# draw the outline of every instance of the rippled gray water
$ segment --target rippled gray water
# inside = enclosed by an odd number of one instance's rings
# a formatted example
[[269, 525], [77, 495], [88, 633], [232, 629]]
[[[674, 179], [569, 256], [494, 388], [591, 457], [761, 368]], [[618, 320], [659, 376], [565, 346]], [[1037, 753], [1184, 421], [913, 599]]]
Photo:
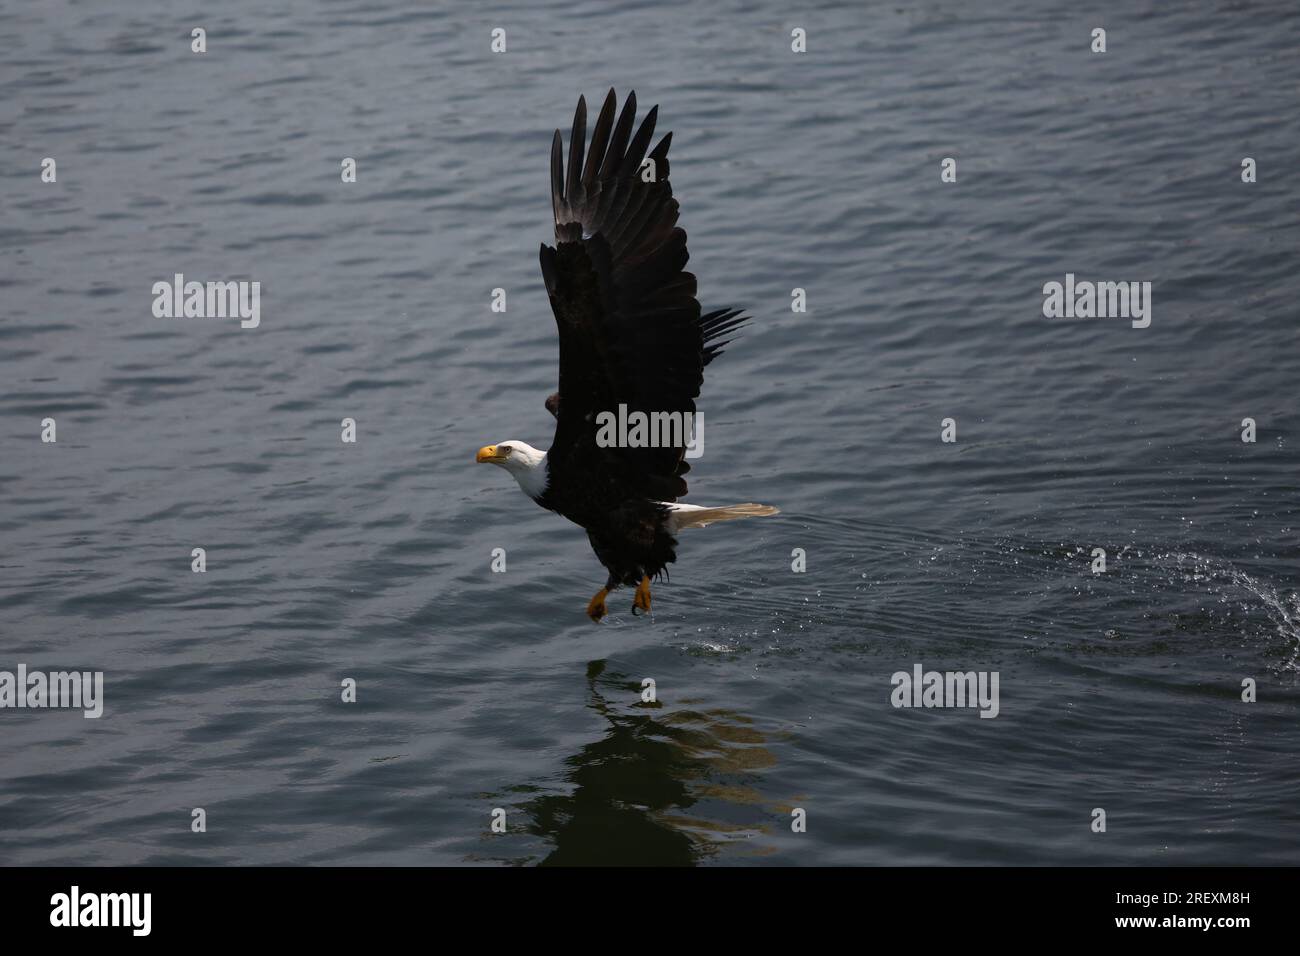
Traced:
[[[1300, 851], [1297, 355], [1300, 22], [1293, 4], [822, 4], [797, 14], [751, 3], [534, 4], [408, 9], [382, 1], [266, 4], [242, 0], [198, 13], [169, 4], [12, 3], [0, 10], [0, 667], [103, 669], [106, 715], [0, 710], [0, 863], [1286, 863]], [[688, 533], [650, 621], [630, 617], [621, 591], [604, 627], [581, 613], [603, 576], [580, 530], [530, 504], [502, 472], [473, 464], [477, 446], [510, 437], [548, 445], [555, 336], [536, 261], [548, 228], [547, 158], [551, 131], [611, 85], [661, 107], [660, 128], [674, 130], [673, 177], [705, 306], [743, 305], [757, 318], [705, 382], [706, 452], [691, 473], [693, 502], [771, 501], [782, 516]], [[151, 285], [173, 275], [262, 282], [262, 325], [152, 317]], [[890, 675], [913, 667], [1000, 672], [1001, 715], [892, 709]], [[1042, 317], [1042, 287], [1065, 276], [1153, 282], [1152, 325]], [[209, 52], [190, 53], [191, 27], [208, 29]], [[358, 159], [358, 183], [340, 183], [341, 157]], [[791, 28], [807, 28], [809, 53], [790, 53]], [[1088, 51], [1094, 26], [1108, 29], [1108, 53]], [[489, 312], [492, 288], [508, 289], [508, 313]], [[958, 158], [958, 183], [938, 181], [945, 156]], [[1108, 573], [1090, 573], [1092, 548], [1108, 549]], [[1258, 183], [1240, 182], [1242, 157], [1258, 160]], [[357, 420], [359, 443], [340, 443], [342, 418]], [[39, 181], [44, 156], [57, 159], [58, 184]], [[640, 703], [642, 678], [657, 681], [658, 705]], [[190, 572], [191, 548], [207, 549], [207, 574]], [[507, 29], [507, 54], [487, 50], [496, 26]], [[792, 288], [807, 289], [808, 313], [791, 313]], [[208, 833], [191, 833], [192, 808], [206, 808]], [[944, 417], [957, 420], [957, 444], [939, 442]], [[1258, 681], [1258, 703], [1240, 702], [1242, 679]], [[1257, 419], [1258, 442], [1239, 440], [1243, 417]], [[1094, 807], [1108, 811], [1108, 832], [1089, 831]], [[45, 417], [57, 419], [57, 444], [39, 441]], [[508, 550], [508, 572], [489, 572], [496, 547]], [[794, 807], [807, 810], [807, 833], [790, 832]], [[345, 677], [358, 681], [358, 702], [340, 702]], [[496, 807], [507, 810], [507, 834], [488, 829]]]

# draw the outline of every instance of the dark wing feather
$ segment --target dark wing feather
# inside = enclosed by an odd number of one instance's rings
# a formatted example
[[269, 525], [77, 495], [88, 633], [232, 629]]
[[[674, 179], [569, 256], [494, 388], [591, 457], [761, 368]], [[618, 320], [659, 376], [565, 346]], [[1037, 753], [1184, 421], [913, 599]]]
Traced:
[[[629, 411], [694, 413], [705, 367], [728, 342], [716, 340], [735, 331], [746, 318], [734, 309], [701, 314], [694, 275], [684, 270], [688, 259], [685, 232], [677, 226], [678, 206], [668, 181], [670, 133], [651, 150], [658, 108], [651, 110], [633, 134], [637, 99], [630, 93], [615, 123], [617, 98], [611, 89], [598, 116], [585, 155], [586, 103], [580, 98], [571, 132], [566, 173], [562, 135], [557, 129], [551, 149], [551, 185], [557, 245], [541, 247], [541, 266], [559, 332], [560, 355], [559, 391], [548, 398], [547, 407], [558, 421], [549, 459], [552, 476], [583, 473], [590, 480], [620, 482], [630, 494], [671, 502], [686, 493], [684, 448], [597, 448], [597, 415], [627, 405]], [[640, 170], [648, 151], [656, 179], [644, 183]]]

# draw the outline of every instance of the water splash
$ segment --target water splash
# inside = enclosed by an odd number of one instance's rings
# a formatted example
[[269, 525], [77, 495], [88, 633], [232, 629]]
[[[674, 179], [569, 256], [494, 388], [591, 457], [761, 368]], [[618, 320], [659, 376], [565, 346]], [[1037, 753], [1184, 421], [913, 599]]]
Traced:
[[1285, 671], [1300, 671], [1300, 592], [1283, 590], [1247, 573], [1229, 562], [1192, 553], [1175, 552], [1159, 556], [1165, 560], [1172, 561], [1177, 569], [1184, 571], [1192, 581], [1202, 585], [1216, 585], [1235, 588], [1254, 598], [1256, 602], [1244, 601], [1242, 607], [1244, 611], [1261, 607], [1273, 625], [1278, 636], [1284, 640], [1289, 648], [1289, 653], [1282, 666]]

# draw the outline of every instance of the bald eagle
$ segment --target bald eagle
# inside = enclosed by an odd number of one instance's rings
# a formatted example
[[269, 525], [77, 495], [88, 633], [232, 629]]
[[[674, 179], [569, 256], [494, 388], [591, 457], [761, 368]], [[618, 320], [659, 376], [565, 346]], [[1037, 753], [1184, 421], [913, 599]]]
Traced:
[[616, 412], [689, 415], [693, 422], [704, 370], [748, 318], [737, 309], [700, 310], [694, 275], [684, 269], [688, 259], [685, 231], [677, 227], [678, 207], [668, 180], [670, 132], [647, 154], [659, 109], [652, 108], [634, 134], [636, 93], [630, 93], [615, 123], [617, 96], [610, 89], [587, 145], [585, 97], [579, 99], [572, 127], [566, 172], [561, 131], [554, 131], [550, 162], [556, 246], [540, 245], [541, 270], [559, 332], [559, 390], [544, 403], [557, 422], [551, 446], [545, 453], [520, 440], [503, 441], [479, 449], [475, 460], [504, 467], [535, 502], [583, 527], [609, 578], [586, 607], [594, 622], [606, 616], [606, 597], [620, 585], [637, 586], [632, 612], [651, 610], [650, 584], [674, 561], [678, 531], [731, 519], [777, 514], [775, 507], [750, 503], [715, 508], [685, 504], [688, 436], [680, 428], [647, 446], [633, 438], [613, 441], [600, 429]]

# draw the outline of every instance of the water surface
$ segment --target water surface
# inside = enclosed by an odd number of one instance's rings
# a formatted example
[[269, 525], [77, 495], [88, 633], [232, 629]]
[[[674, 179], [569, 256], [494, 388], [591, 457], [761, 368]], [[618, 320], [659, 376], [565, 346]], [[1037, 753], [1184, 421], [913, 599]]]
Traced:
[[[106, 713], [0, 712], [0, 863], [421, 864], [643, 863], [816, 864], [1289, 863], [1300, 849], [1298, 733], [1297, 297], [1300, 18], [1292, 4], [819, 4], [796, 14], [753, 2], [403, 6], [384, 1], [233, 3], [200, 11], [163, 4], [10, 3], [0, 15], [0, 668], [103, 669]], [[511, 437], [548, 445], [556, 345], [536, 252], [550, 238], [547, 158], [552, 130], [611, 86], [661, 106], [661, 128], [674, 130], [672, 175], [705, 307], [745, 306], [754, 325], [710, 370], [701, 405], [708, 425], [689, 500], [772, 502], [783, 515], [688, 533], [650, 620], [632, 618], [622, 591], [602, 627], [581, 612], [604, 577], [580, 530], [527, 502], [504, 473], [473, 464], [476, 447]], [[151, 285], [174, 275], [262, 282], [262, 324], [153, 318]], [[1043, 318], [1041, 286], [1065, 277], [1153, 282], [1153, 324]], [[914, 666], [1000, 672], [1001, 712], [894, 710], [889, 675]], [[1108, 29], [1108, 53], [1088, 51], [1093, 26]], [[192, 27], [207, 28], [209, 53], [190, 53]], [[489, 53], [491, 28], [507, 29], [508, 53]], [[358, 159], [358, 183], [340, 183], [342, 157]], [[958, 159], [958, 183], [940, 183], [942, 158]], [[1242, 157], [1258, 160], [1258, 183], [1240, 182]], [[808, 30], [808, 53], [790, 53], [792, 28]], [[57, 185], [38, 178], [44, 156], [58, 160]], [[343, 417], [359, 423], [355, 446], [339, 441]], [[45, 417], [57, 419], [57, 444], [38, 440]], [[190, 572], [193, 547], [207, 549], [207, 573]], [[207, 810], [207, 833], [190, 832], [192, 808]], [[507, 549], [507, 573], [490, 572], [492, 549]], [[506, 314], [488, 309], [496, 287], [509, 291]], [[791, 289], [807, 290], [808, 312], [791, 312]], [[1090, 573], [1095, 547], [1107, 549], [1108, 572]], [[506, 810], [508, 833], [490, 832], [492, 809]], [[1240, 441], [1242, 418], [1257, 420], [1258, 441]], [[1095, 807], [1107, 809], [1107, 833], [1090, 832]], [[1258, 702], [1240, 701], [1242, 679], [1257, 681]], [[358, 682], [357, 703], [339, 700], [344, 678]]]

